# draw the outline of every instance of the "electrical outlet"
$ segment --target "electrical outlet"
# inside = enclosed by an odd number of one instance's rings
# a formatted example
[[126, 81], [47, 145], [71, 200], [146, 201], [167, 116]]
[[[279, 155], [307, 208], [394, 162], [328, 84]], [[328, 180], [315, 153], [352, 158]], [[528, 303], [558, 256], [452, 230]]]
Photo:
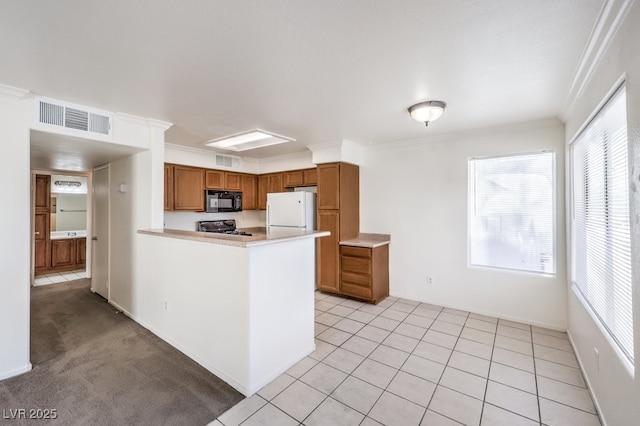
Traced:
[[426, 281], [427, 285], [429, 285], [429, 286], [433, 284], [433, 280], [431, 276], [427, 276], [427, 280]]
[[168, 303], [166, 300], [164, 303], [164, 309], [167, 310], [168, 310]]
[[597, 348], [593, 348], [594, 354], [594, 360], [596, 371], [599, 372], [599, 352]]

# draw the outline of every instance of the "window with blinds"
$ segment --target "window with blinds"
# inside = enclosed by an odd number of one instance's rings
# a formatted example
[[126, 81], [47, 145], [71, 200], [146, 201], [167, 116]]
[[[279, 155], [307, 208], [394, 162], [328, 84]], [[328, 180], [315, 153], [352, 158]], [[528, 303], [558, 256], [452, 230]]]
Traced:
[[532, 153], [495, 157], [470, 159], [468, 164], [469, 188], [468, 194], [469, 198], [469, 263], [473, 266], [482, 266], [546, 274], [555, 274], [555, 256], [554, 171], [555, 157], [553, 152]]
[[598, 113], [571, 145], [571, 181], [572, 185], [571, 206], [572, 218], [571, 231], [572, 263], [571, 267], [572, 281], [584, 298], [592, 311], [626, 356], [633, 364], [633, 331], [629, 194], [626, 113], [626, 96], [623, 85]]

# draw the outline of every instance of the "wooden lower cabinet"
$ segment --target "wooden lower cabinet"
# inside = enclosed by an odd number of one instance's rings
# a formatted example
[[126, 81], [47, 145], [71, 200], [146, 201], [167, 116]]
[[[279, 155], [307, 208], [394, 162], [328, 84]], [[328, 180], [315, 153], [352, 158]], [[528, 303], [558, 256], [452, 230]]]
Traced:
[[79, 238], [81, 239], [76, 239], [76, 264], [81, 265], [86, 265], [86, 249], [87, 245], [86, 238]]
[[34, 243], [35, 258], [34, 263], [34, 271], [36, 275], [43, 273], [49, 268], [48, 255], [47, 257], [48, 249], [48, 241], [44, 240], [40, 241], [36, 240]]
[[51, 240], [51, 267], [54, 268], [64, 266], [70, 266], [75, 264], [76, 250], [76, 246], [75, 239], [60, 239], [60, 240]]
[[340, 267], [339, 245], [340, 235], [340, 213], [336, 210], [319, 210], [317, 218], [317, 229], [323, 231], [329, 231], [331, 235], [317, 239], [317, 288], [320, 290], [337, 293], [340, 289], [339, 273]]
[[50, 247], [48, 235], [49, 235], [49, 217], [50, 213], [47, 211], [35, 212], [34, 221], [34, 270], [35, 274], [43, 273], [45, 271], [50, 267], [50, 262], [49, 247]]
[[51, 261], [49, 270], [46, 272], [59, 272], [82, 268], [86, 266], [86, 238], [67, 238], [63, 239], [51, 240]]
[[365, 247], [342, 245], [340, 247], [340, 292], [341, 294], [353, 297], [377, 304], [389, 295], [389, 244], [371, 248]]

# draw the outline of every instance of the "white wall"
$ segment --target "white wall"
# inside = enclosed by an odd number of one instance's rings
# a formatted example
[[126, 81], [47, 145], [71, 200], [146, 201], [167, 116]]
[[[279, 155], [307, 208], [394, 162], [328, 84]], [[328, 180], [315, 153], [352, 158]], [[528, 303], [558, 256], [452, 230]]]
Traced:
[[29, 312], [30, 296], [31, 220], [30, 193], [31, 183], [30, 164], [29, 125], [32, 119], [32, 99], [20, 100], [26, 92], [10, 89], [0, 86], [0, 158], [4, 159], [0, 172], [2, 182], [11, 183], [3, 187], [3, 197], [2, 222], [11, 226], [6, 226], [0, 239], [0, 270], [2, 274], [0, 281], [0, 380], [30, 370], [29, 347], [30, 327]]
[[232, 168], [221, 167], [216, 165], [215, 153], [207, 150], [181, 146], [179, 145], [167, 144], [164, 151], [165, 155], [164, 162], [206, 168], [227, 170], [231, 171], [247, 173], [258, 173], [258, 165], [257, 161], [250, 160], [241, 158], [235, 155], [230, 154], [228, 155], [234, 158]]
[[[621, 28], [598, 63], [591, 77], [566, 116], [566, 139], [569, 143], [621, 76], [626, 75], [626, 85], [631, 194], [630, 194], [633, 277], [634, 342], [636, 366], [640, 360], [640, 222], [640, 197], [638, 193], [640, 162], [640, 56], [638, 52], [638, 41], [640, 37], [640, 4], [635, 1]], [[574, 292], [569, 290], [568, 330], [584, 372], [603, 420], [609, 425], [619, 425], [636, 424], [640, 414], [640, 378], [630, 373], [604, 333], [597, 325], [592, 316]], [[593, 352], [594, 348], [599, 350], [600, 368], [596, 368]]]
[[177, 229], [181, 230], [196, 231], [195, 226], [197, 221], [210, 220], [235, 219], [237, 228], [264, 227], [266, 223], [266, 211], [254, 210], [247, 210], [242, 212], [224, 213], [185, 212], [177, 211], [165, 211], [164, 216], [164, 227], [170, 229]]
[[308, 168], [312, 168], [316, 166], [312, 161], [312, 152], [305, 152], [305, 153], [276, 157], [260, 160], [258, 164], [258, 174], [284, 171]]
[[[138, 123], [139, 138], [144, 138], [151, 149], [110, 163], [110, 293], [110, 302], [126, 311], [130, 311], [134, 303], [135, 286], [139, 285], [142, 265], [147, 254], [138, 247], [137, 231], [143, 229], [162, 228], [163, 224], [164, 190], [164, 131], [168, 127], [167, 123], [142, 120]], [[126, 187], [125, 192], [118, 191], [122, 183]]]
[[[562, 124], [556, 119], [540, 122], [526, 123], [516, 127], [490, 129], [428, 140], [416, 141], [366, 151], [364, 164], [360, 168], [360, 232], [391, 233], [390, 258], [390, 291], [392, 295], [558, 329], [566, 329], [565, 229], [564, 224], [564, 136]], [[470, 157], [537, 151], [545, 149], [556, 151], [556, 201], [557, 235], [556, 276], [550, 277], [488, 269], [471, 268], [467, 266], [467, 162]], [[432, 277], [433, 285], [427, 286], [427, 276]]]

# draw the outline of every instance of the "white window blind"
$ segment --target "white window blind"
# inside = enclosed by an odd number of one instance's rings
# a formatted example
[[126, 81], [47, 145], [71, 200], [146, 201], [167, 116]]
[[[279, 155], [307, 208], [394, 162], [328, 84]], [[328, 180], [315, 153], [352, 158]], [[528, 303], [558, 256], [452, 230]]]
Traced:
[[535, 153], [476, 159], [469, 160], [469, 264], [476, 266], [483, 266], [547, 274], [555, 274], [554, 171], [554, 152], [539, 152]]
[[630, 228], [626, 109], [626, 94], [623, 86], [603, 108], [574, 142], [571, 147], [572, 163], [572, 280], [594, 313], [631, 362], [633, 362], [633, 329]]

